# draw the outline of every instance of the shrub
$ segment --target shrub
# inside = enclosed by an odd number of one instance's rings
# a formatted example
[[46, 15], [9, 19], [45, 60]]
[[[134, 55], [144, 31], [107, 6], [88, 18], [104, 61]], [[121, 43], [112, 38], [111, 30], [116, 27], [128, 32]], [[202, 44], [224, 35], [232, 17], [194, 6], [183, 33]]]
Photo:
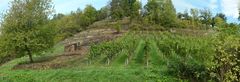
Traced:
[[219, 34], [217, 37], [216, 43], [216, 47], [214, 59], [213, 62], [215, 63], [209, 68], [211, 71], [211, 75], [216, 81], [223, 82], [239, 82], [240, 80], [240, 39], [239, 37], [235, 35], [231, 35]]
[[120, 33], [121, 29], [121, 25], [118, 21], [115, 25], [114, 29], [116, 30], [116, 33]]

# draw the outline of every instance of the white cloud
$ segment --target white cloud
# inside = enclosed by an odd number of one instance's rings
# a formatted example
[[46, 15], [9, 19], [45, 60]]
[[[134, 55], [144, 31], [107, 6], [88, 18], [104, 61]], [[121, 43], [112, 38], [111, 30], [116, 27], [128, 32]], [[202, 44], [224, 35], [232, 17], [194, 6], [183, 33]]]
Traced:
[[222, 11], [225, 15], [226, 13], [226, 16], [229, 16], [234, 18], [238, 18], [239, 14], [239, 11], [238, 11], [240, 0], [222, 0], [221, 3]]

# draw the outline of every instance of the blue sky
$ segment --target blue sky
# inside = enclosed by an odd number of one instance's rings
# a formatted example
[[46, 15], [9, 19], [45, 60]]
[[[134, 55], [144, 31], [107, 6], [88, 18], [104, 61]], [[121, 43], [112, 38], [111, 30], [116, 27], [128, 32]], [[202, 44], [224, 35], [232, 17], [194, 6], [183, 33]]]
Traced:
[[[228, 18], [228, 22], [238, 22], [237, 18], [238, 16], [238, 4], [240, 4], [240, 0], [172, 0], [175, 7], [178, 12], [182, 12], [186, 10], [186, 9], [195, 8], [202, 9], [206, 8], [211, 9], [214, 14], [222, 12], [222, 13], [226, 14]], [[84, 8], [87, 4], [91, 4], [92, 5], [96, 8], [99, 9], [107, 4], [111, 0], [53, 0], [53, 1], [55, 5], [56, 13], [64, 13], [66, 14], [70, 12], [71, 11], [75, 11], [77, 8], [84, 9]], [[3, 12], [7, 10], [9, 6], [9, 2], [14, 0], [0, 0], [0, 12]], [[140, 0], [143, 2], [141, 3], [145, 3], [148, 1], [146, 0]]]

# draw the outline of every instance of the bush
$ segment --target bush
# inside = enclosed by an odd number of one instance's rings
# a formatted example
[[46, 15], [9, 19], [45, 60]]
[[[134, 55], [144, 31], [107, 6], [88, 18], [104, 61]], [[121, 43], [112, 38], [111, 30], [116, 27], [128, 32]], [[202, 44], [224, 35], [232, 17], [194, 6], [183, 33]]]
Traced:
[[121, 29], [121, 25], [118, 21], [115, 25], [114, 29], [116, 30], [116, 33], [120, 33]]
[[235, 35], [231, 35], [219, 34], [217, 37], [216, 43], [216, 47], [214, 59], [213, 62], [215, 63], [209, 68], [211, 71], [211, 75], [216, 81], [223, 82], [239, 82], [240, 80], [240, 39], [239, 37]]

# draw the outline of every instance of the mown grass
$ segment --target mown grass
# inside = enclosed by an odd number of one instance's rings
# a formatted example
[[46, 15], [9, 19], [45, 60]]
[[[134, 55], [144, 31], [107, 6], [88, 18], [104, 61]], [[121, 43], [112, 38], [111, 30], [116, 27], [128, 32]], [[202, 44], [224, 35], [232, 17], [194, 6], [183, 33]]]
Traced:
[[112, 68], [89, 68], [85, 69], [78, 69], [80, 70], [72, 69], [66, 69], [48, 70], [40, 70], [36, 71], [32, 70], [23, 70], [11, 71], [1, 72], [0, 81], [3, 82], [97, 82], [132, 82], [136, 81], [141, 82], [147, 81], [143, 78], [144, 76], [141, 72], [141, 70], [134, 69], [130, 69]]
[[152, 70], [152, 69], [147, 70], [142, 68], [135, 68], [115, 67], [107, 67], [101, 66], [103, 67], [90, 66], [82, 68], [72, 68], [58, 69], [38, 70], [12, 70], [12, 67], [25, 60], [25, 58], [21, 58], [10, 62], [1, 67], [0, 74], [0, 82], [137, 82], [154, 82], [158, 81], [162, 82], [163, 81], [167, 82], [172, 81], [178, 81], [178, 79], [174, 77], [168, 76], [164, 76], [158, 77], [159, 72], [153, 71]]
[[140, 40], [140, 41], [135, 51], [135, 52], [134, 56], [135, 54], [134, 60], [135, 58], [135, 62], [131, 62], [134, 64], [140, 64], [140, 65], [144, 63], [144, 56], [146, 51], [144, 50], [145, 46], [146, 45], [144, 40]]

